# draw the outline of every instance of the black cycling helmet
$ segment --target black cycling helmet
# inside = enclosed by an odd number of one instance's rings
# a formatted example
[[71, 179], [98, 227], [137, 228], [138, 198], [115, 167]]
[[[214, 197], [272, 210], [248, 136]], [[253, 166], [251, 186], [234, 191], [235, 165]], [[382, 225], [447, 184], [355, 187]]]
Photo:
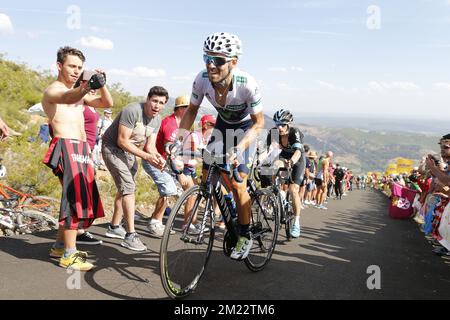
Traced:
[[274, 114], [273, 119], [273, 120], [277, 126], [280, 125], [288, 125], [292, 123], [293, 121], [293, 116], [289, 110], [287, 110], [281, 109]]

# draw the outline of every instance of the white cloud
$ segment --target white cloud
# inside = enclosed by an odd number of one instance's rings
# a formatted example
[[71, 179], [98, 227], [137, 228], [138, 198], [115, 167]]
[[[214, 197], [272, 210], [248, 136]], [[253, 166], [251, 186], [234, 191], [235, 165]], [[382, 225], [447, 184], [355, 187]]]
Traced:
[[386, 88], [385, 87], [383, 83], [380, 83], [375, 81], [371, 81], [370, 83], [369, 81], [368, 87], [369, 85], [369, 89], [376, 91], [382, 91]]
[[[441, 83], [436, 83], [435, 82], [434, 87], [439, 89], [450, 90], [450, 83], [446, 83], [440, 82]], [[450, 3], [450, 0], [449, 1]]]
[[130, 70], [118, 69], [110, 69], [108, 73], [119, 76], [147, 78], [161, 78], [166, 76], [167, 74], [165, 70], [163, 69], [152, 69], [147, 67], [139, 66]]
[[13, 34], [14, 32], [13, 24], [12, 23], [10, 17], [5, 14], [0, 13], [0, 35], [4, 35]]
[[27, 30], [26, 35], [29, 39], [37, 39], [39, 37], [39, 33], [34, 31], [28, 31]]
[[332, 3], [331, 3], [328, 1], [322, 1], [317, 0], [313, 1], [310, 1], [302, 4], [304, 8], [319, 9], [328, 9], [333, 7]]
[[163, 69], [152, 69], [145, 67], [137, 67], [133, 69], [133, 71], [137, 76], [147, 78], [151, 78], [162, 77], [166, 76], [166, 71]]
[[272, 67], [268, 68], [268, 71], [278, 73], [286, 73], [288, 71], [287, 68], [283, 67]]
[[193, 82], [197, 74], [198, 73], [193, 72], [186, 75], [182, 75], [172, 76], [171, 79], [177, 81], [186, 81]]
[[335, 85], [324, 81], [319, 80], [319, 81], [316, 82], [323, 88], [329, 89], [331, 90], [335, 90], [338, 88]]
[[302, 72], [303, 70], [303, 68], [296, 66], [293, 66], [289, 67], [272, 67], [268, 68], [268, 71], [276, 73], [286, 73], [290, 71], [297, 72]]
[[413, 82], [401, 81], [386, 82], [380, 81], [371, 81], [368, 85], [371, 90], [379, 92], [384, 92], [389, 90], [410, 91], [417, 91], [421, 88]]
[[411, 82], [393, 82], [392, 84], [392, 88], [394, 89], [398, 89], [408, 91], [415, 91], [420, 89], [419, 86]]
[[291, 69], [292, 71], [303, 72], [304, 71], [303, 68], [295, 66], [292, 66]]
[[109, 74], [120, 76], [131, 76], [135, 75], [130, 71], [128, 71], [126, 70], [113, 68], [108, 71], [108, 75]]
[[91, 36], [87, 37], [82, 37], [79, 41], [79, 42], [82, 46], [96, 49], [101, 50], [112, 50], [114, 46], [113, 42], [111, 40], [107, 39], [102, 39], [94, 36]]

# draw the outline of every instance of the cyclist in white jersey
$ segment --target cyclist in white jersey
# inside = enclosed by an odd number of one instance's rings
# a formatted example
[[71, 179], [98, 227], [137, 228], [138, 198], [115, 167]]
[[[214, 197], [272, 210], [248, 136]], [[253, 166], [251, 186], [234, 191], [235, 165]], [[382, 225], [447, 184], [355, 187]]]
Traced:
[[[236, 202], [240, 227], [240, 238], [231, 255], [232, 259], [241, 260], [246, 258], [252, 245], [252, 241], [249, 232], [249, 228], [251, 212], [251, 201], [247, 189], [247, 178], [249, 171], [249, 148], [255, 140], [264, 126], [264, 116], [262, 110], [261, 97], [258, 86], [253, 77], [237, 68], [238, 60], [242, 52], [242, 44], [237, 36], [229, 33], [221, 32], [209, 35], [204, 43], [204, 61], [207, 69], [199, 73], [194, 82], [190, 104], [180, 124], [178, 139], [171, 149], [178, 149], [183, 136], [183, 129], [187, 130], [192, 126], [204, 97], [208, 99], [218, 112], [216, 125], [207, 148], [221, 154], [229, 154], [228, 159], [224, 159], [223, 166], [225, 170], [229, 170], [225, 164], [232, 163], [238, 170], [241, 177], [244, 181], [240, 183], [230, 179], [226, 173], [222, 174], [223, 178], [229, 189], [233, 191], [234, 198]], [[206, 162], [203, 167], [203, 177], [205, 180], [208, 167]]]

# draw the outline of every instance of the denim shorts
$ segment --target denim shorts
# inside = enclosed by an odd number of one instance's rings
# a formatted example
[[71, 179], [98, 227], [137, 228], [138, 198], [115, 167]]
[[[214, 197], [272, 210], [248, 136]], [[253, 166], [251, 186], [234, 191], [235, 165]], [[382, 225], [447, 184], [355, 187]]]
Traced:
[[177, 195], [177, 188], [174, 180], [171, 174], [160, 170], [154, 167], [147, 162], [143, 160], [142, 165], [144, 170], [154, 181], [158, 189], [160, 196], [165, 197]]

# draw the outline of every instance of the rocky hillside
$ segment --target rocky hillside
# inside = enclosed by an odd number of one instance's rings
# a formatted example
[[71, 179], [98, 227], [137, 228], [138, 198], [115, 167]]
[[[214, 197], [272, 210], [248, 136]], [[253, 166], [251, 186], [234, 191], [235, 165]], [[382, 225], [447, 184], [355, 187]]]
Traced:
[[380, 132], [346, 128], [323, 128], [301, 124], [297, 126], [302, 130], [305, 135], [305, 142], [321, 153], [330, 150], [334, 152], [336, 156], [335, 162], [340, 163], [345, 166], [351, 168], [356, 172], [379, 171], [384, 171], [387, 164], [395, 158], [400, 157], [409, 158], [419, 161], [423, 155], [430, 153], [435, 153], [438, 151], [437, 144], [439, 137], [421, 135], [409, 133], [391, 132]]

